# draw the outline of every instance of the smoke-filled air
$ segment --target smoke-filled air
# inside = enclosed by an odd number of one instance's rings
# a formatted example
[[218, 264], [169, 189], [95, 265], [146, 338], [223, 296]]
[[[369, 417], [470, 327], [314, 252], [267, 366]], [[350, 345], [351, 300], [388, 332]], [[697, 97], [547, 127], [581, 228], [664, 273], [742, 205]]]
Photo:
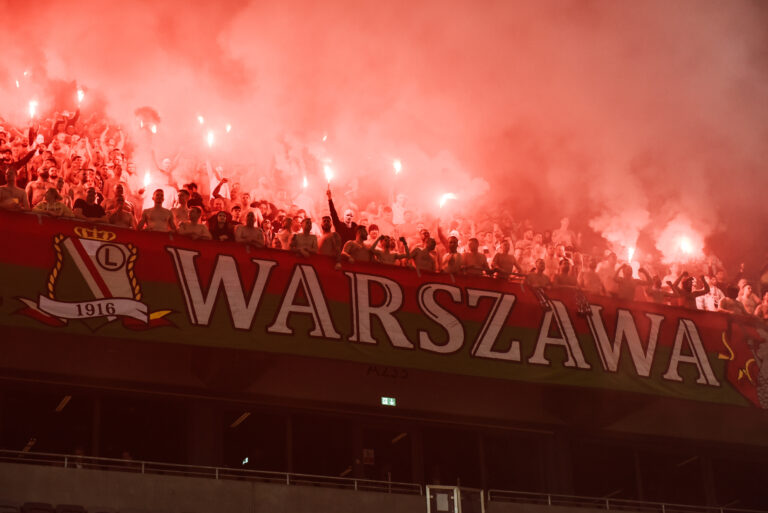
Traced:
[[207, 158], [244, 184], [266, 180], [284, 190], [302, 189], [321, 204], [328, 184], [340, 195], [352, 189], [361, 208], [381, 195], [405, 194], [411, 207], [427, 215], [446, 218], [446, 211], [482, 221], [503, 211], [543, 229], [554, 229], [566, 215], [590, 246], [655, 255], [660, 262], [678, 261], [690, 254], [713, 251], [730, 263], [764, 256], [768, 147], [768, 4], [755, 1], [516, 1], [322, 2], [54, 1], [24, 2], [4, 2], [0, 80], [3, 117], [17, 124], [29, 124], [30, 107], [45, 115], [80, 107], [84, 118], [101, 111], [131, 137], [139, 176], [143, 175], [153, 150], [159, 158], [181, 154], [178, 183], [192, 179], [195, 167], [183, 164]]

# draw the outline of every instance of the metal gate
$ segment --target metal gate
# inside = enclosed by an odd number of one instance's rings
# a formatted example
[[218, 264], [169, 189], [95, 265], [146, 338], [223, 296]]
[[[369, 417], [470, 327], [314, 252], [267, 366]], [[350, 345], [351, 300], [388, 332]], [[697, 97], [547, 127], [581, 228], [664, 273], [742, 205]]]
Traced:
[[447, 486], [429, 485], [426, 487], [427, 509], [427, 513], [485, 513], [485, 503], [483, 490], [456, 486]]

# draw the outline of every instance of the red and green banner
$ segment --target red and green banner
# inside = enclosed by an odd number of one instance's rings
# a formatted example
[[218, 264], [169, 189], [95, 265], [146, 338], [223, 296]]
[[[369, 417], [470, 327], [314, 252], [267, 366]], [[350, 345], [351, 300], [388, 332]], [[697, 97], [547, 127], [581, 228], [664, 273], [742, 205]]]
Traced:
[[408, 268], [371, 264], [341, 264], [322, 256], [303, 258], [281, 250], [259, 250], [233, 243], [194, 241], [175, 235], [141, 232], [20, 213], [0, 213], [0, 233], [5, 243], [0, 254], [1, 325], [88, 336], [231, 348], [344, 360], [537, 383], [610, 389], [722, 403], [768, 407], [768, 327], [757, 319], [586, 295], [575, 289], [536, 290], [521, 284], [491, 279], [416, 272]]

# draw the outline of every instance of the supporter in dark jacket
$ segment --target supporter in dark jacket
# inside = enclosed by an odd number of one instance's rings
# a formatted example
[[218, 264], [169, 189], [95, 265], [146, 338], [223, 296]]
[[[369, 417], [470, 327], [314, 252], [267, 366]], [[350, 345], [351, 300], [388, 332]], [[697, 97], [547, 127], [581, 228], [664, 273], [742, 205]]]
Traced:
[[341, 238], [342, 246], [347, 242], [355, 239], [358, 224], [353, 221], [354, 215], [353, 210], [347, 209], [344, 213], [344, 221], [340, 220], [334, 205], [330, 189], [328, 189], [327, 194], [332, 222], [335, 230]]
[[234, 241], [235, 239], [232, 219], [230, 214], [224, 211], [219, 211], [216, 215], [212, 216], [208, 220], [208, 227], [213, 240], [224, 241]]

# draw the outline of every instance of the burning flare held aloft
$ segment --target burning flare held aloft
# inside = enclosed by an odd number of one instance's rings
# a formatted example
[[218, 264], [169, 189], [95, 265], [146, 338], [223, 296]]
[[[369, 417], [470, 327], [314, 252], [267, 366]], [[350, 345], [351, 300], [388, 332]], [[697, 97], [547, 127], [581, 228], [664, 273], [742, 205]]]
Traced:
[[702, 259], [704, 258], [704, 236], [694, 228], [692, 223], [685, 215], [679, 215], [670, 221], [662, 231], [657, 238], [656, 245], [657, 249], [661, 252], [665, 263], [686, 263]]
[[334, 176], [333, 169], [328, 164], [324, 164], [324, 172], [325, 178], [328, 184], [330, 184], [330, 182], [333, 178]]
[[458, 197], [453, 193], [446, 193], [442, 195], [441, 195], [438, 204], [439, 202], [439, 207], [441, 208], [445, 205], [448, 200], [456, 199]]

